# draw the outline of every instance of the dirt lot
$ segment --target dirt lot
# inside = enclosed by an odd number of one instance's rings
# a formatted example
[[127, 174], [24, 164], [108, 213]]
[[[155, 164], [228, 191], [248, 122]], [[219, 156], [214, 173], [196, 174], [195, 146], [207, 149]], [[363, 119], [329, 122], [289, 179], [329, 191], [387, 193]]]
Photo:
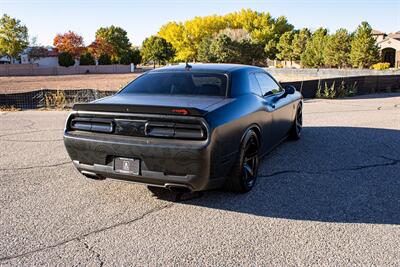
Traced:
[[0, 77], [0, 93], [14, 93], [30, 91], [44, 88], [49, 89], [87, 89], [110, 90], [118, 90], [123, 86], [140, 75], [142, 73], [130, 73], [128, 74], [98, 74], [76, 75], [46, 76], [22, 76]]
[[[118, 90], [132, 80], [142, 74], [140, 73], [136, 73], [134, 74], [131, 73], [127, 74], [98, 74], [76, 75], [46, 76], [22, 76], [0, 77], [0, 94], [5, 93], [15, 93], [31, 91], [41, 89], [57, 89], [61, 90], [70, 89], [87, 89], [110, 90]], [[275, 75], [276, 80], [283, 82], [298, 80], [299, 78], [295, 76], [288, 77]], [[307, 79], [311, 79], [315, 77], [307, 77]]]
[[307, 100], [304, 105], [304, 127], [302, 138], [296, 142], [285, 142], [262, 160], [256, 187], [247, 194], [233, 194], [217, 190], [206, 192], [199, 198], [177, 202], [174, 195], [168, 192], [152, 195], [145, 186], [110, 180], [98, 181], [86, 179], [74, 169], [64, 147], [62, 136], [67, 111], [48, 111], [0, 112], [0, 266], [259, 266], [400, 266], [400, 141], [400, 94], [381, 94], [338, 100]]

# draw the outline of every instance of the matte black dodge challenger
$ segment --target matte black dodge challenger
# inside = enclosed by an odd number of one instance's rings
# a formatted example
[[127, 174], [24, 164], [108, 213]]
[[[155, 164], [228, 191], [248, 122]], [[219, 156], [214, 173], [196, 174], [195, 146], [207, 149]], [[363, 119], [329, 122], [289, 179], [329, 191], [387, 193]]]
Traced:
[[283, 87], [261, 68], [241, 65], [221, 64], [195, 64], [161, 68], [147, 72], [129, 84], [115, 95], [89, 103], [75, 105], [67, 120], [64, 135], [65, 146], [76, 168], [85, 176], [100, 179], [111, 178], [135, 182], [180, 191], [198, 191], [224, 186], [231, 191], [246, 192], [252, 189], [256, 180], [260, 157], [266, 154], [287, 137], [299, 139], [302, 127], [302, 95], [292, 86]]

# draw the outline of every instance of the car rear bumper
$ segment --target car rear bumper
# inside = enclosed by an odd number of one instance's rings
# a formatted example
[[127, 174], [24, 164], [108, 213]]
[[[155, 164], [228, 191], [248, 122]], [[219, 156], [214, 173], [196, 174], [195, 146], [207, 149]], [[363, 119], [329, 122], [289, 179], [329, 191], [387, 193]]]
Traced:
[[[208, 140], [200, 141], [178, 140], [171, 140], [156, 138], [134, 138], [126, 136], [119, 136], [103, 134], [64, 132], [64, 142], [68, 153], [72, 160], [74, 165], [79, 171], [87, 176], [96, 176], [99, 178], [110, 178], [128, 181], [173, 189], [184, 189], [190, 191], [198, 191], [216, 187], [222, 184], [223, 179], [210, 179], [211, 161], [211, 150], [212, 145]], [[114, 171], [114, 166], [113, 161], [115, 157], [122, 157], [140, 159], [140, 170], [139, 175], [118, 173]]]

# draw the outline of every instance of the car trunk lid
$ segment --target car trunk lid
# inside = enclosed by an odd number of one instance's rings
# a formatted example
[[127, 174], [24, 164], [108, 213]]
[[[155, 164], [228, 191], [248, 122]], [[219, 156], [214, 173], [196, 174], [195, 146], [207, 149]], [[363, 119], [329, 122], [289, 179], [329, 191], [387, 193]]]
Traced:
[[205, 96], [176, 96], [158, 95], [118, 94], [111, 97], [104, 98], [90, 103], [82, 103], [74, 105], [73, 109], [79, 111], [117, 112], [118, 113], [133, 113], [154, 114], [177, 115], [202, 116], [204, 115], [225, 100], [225, 97]]

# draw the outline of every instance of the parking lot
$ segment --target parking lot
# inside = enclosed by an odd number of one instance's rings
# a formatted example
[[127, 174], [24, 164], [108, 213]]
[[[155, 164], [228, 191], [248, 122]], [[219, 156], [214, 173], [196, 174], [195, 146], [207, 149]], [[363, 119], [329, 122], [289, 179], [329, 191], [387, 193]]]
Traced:
[[211, 191], [187, 200], [176, 199], [176, 195], [166, 191], [153, 195], [145, 186], [109, 180], [99, 181], [86, 179], [75, 170], [63, 146], [62, 133], [67, 112], [63, 111], [0, 112], [0, 265], [75, 265], [105, 266], [118, 265], [272, 265], [400, 265], [400, 94], [380, 94], [341, 100], [307, 100], [304, 106], [304, 128], [302, 139], [297, 142], [285, 142], [262, 160], [258, 183], [252, 192], [240, 195], [219, 191]]

